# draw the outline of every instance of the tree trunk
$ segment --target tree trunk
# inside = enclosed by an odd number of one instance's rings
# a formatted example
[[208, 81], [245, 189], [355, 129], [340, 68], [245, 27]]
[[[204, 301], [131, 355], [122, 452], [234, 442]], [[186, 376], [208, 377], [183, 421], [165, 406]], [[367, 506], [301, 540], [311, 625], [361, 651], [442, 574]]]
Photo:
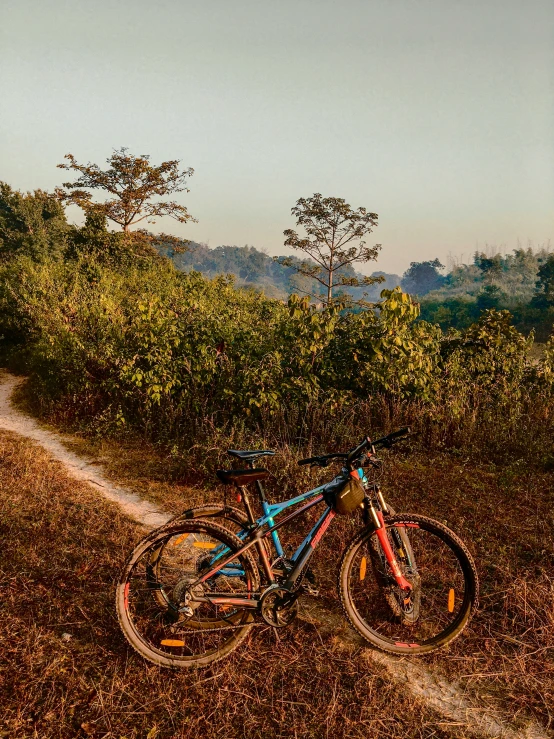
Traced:
[[332, 300], [333, 278], [334, 271], [333, 266], [333, 254], [331, 253], [328, 270], [328, 287], [327, 304], [330, 305]]

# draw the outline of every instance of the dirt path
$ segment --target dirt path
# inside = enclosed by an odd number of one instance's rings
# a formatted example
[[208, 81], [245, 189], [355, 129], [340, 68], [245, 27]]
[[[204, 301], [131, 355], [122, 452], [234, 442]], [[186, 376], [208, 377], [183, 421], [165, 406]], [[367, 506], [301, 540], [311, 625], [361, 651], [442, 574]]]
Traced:
[[69, 474], [78, 480], [90, 483], [107, 499], [116, 503], [132, 518], [150, 528], [155, 528], [167, 522], [171, 517], [153, 504], [144, 500], [137, 495], [123, 488], [114, 485], [104, 476], [102, 467], [71, 452], [63, 445], [63, 436], [41, 428], [34, 419], [17, 410], [10, 402], [11, 393], [24, 380], [4, 372], [0, 376], [0, 428], [17, 433], [37, 442], [57, 460], [63, 464]]
[[[367, 649], [368, 655], [376, 662], [386, 667], [392, 679], [404, 685], [414, 697], [432, 708], [446, 719], [445, 724], [449, 723], [470, 731], [474, 735], [496, 739], [548, 739], [553, 736], [535, 722], [530, 720], [525, 729], [514, 728], [509, 715], [493, 711], [480, 703], [479, 696], [470, 692], [460, 683], [447, 681], [442, 676], [432, 673], [421, 660], [400, 658]], [[107, 499], [118, 504], [130, 517], [148, 528], [154, 528], [167, 522], [171, 516], [131, 491], [114, 485], [105, 477], [101, 466], [70, 451], [63, 444], [63, 436], [40, 427], [34, 419], [17, 410], [10, 401], [13, 390], [24, 380], [0, 371], [0, 428], [16, 433], [33, 440], [39, 444], [64, 465], [68, 473], [76, 479], [90, 484]], [[365, 647], [365, 642], [351, 630], [346, 631], [342, 618], [323, 609], [311, 599], [304, 606], [302, 615], [305, 620], [315, 622], [322, 631], [333, 632], [340, 631], [343, 641], [361, 647]]]

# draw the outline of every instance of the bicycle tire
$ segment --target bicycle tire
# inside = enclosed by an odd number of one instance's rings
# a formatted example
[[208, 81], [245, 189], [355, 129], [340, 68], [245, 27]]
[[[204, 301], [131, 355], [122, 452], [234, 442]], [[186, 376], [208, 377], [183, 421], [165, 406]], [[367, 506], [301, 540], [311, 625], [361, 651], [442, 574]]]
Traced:
[[[215, 503], [213, 504], [206, 504], [188, 509], [177, 515], [157, 530], [174, 525], [184, 520], [201, 518], [214, 519], [222, 519], [221, 525], [225, 525], [229, 521], [243, 530], [248, 530], [251, 525], [248, 518], [244, 512], [232, 506]], [[265, 538], [261, 540], [266, 552], [268, 558], [272, 560], [272, 553], [270, 543]]]
[[[168, 528], [186, 520], [205, 518], [210, 520], [215, 519], [222, 519], [221, 524], [225, 526], [229, 521], [244, 531], [248, 530], [251, 525], [248, 518], [244, 512], [232, 506], [216, 503], [211, 504], [206, 504], [188, 509], [177, 515], [167, 523], [157, 529], [157, 531]], [[272, 557], [271, 547], [269, 541], [265, 538], [260, 540], [266, 551], [267, 558], [271, 561]], [[234, 530], [232, 533], [237, 534]]]
[[167, 528], [186, 520], [201, 518], [211, 519], [214, 518], [230, 521], [238, 526], [244, 527], [248, 527], [249, 523], [248, 519], [244, 512], [232, 506], [217, 503], [212, 504], [205, 504], [188, 509], [178, 514], [160, 528]]
[[[353, 627], [366, 641], [383, 651], [398, 654], [420, 654], [432, 652], [453, 641], [465, 628], [478, 604], [478, 578], [474, 562], [467, 548], [460, 538], [444, 525], [427, 517], [408, 514], [398, 514], [384, 520], [387, 533], [392, 526], [410, 531], [410, 539], [420, 576], [424, 580], [420, 585], [423, 615], [419, 616], [418, 622], [410, 625], [397, 618], [390, 607], [388, 617], [384, 617], [384, 607], [374, 598], [370, 598], [364, 591], [365, 586], [358, 583], [354, 573], [354, 566], [365, 544], [376, 535], [374, 526], [369, 526], [359, 531], [346, 547], [341, 559], [338, 581], [339, 594], [344, 613]], [[446, 580], [451, 576], [450, 567], [455, 574], [458, 583], [463, 583], [463, 595], [460, 585], [455, 593], [457, 612], [446, 616], [443, 611], [427, 614], [437, 605], [431, 605], [431, 599], [437, 599], [438, 588], [431, 579]], [[436, 620], [438, 632], [431, 637], [422, 639], [395, 637], [395, 633], [413, 633], [418, 626], [422, 630], [429, 627], [426, 621]], [[381, 624], [379, 631], [367, 621], [372, 608]], [[419, 549], [416, 545], [416, 532], [424, 532], [429, 535]], [[375, 577], [376, 591], [380, 590], [385, 604], [387, 601], [382, 584]], [[450, 610], [450, 592], [454, 588], [450, 588], [440, 595], [448, 598], [446, 608]], [[364, 604], [365, 616], [361, 613], [361, 602], [364, 597], [368, 600]], [[449, 553], [447, 563], [444, 552]]]
[[[130, 583], [135, 569], [152, 548], [159, 547], [160, 541], [168, 542], [169, 538], [192, 534], [210, 538], [223, 544], [233, 553], [243, 547], [241, 540], [221, 525], [204, 519], [193, 519], [176, 524], [172, 527], [163, 527], [143, 539], [130, 555], [122, 570], [116, 589], [116, 608], [119, 624], [127, 640], [136, 652], [149, 661], [158, 666], [184, 668], [205, 666], [221, 659], [238, 647], [247, 636], [253, 624], [252, 612], [247, 609], [237, 610], [239, 617], [227, 622], [227, 626], [232, 629], [231, 636], [216, 648], [210, 648], [202, 654], [187, 655], [168, 651], [155, 646], [152, 641], [141, 633], [131, 612], [130, 599]], [[249, 584], [249, 593], [259, 590], [258, 568], [249, 550], [240, 554], [240, 561], [246, 579]], [[207, 633], [222, 629], [192, 629], [198, 638]], [[159, 613], [156, 629], [166, 628]], [[142, 576], [139, 572], [136, 579], [140, 581]], [[140, 589], [146, 592], [148, 587]]]

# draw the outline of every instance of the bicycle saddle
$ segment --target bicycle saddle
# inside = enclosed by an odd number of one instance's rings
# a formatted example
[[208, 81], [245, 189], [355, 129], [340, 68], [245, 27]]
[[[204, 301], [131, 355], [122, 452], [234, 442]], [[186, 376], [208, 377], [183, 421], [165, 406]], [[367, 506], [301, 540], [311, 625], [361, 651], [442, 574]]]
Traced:
[[259, 480], [266, 479], [270, 474], [268, 470], [264, 469], [249, 469], [245, 470], [217, 470], [216, 473], [217, 477], [225, 484], [234, 484], [241, 487]]
[[263, 456], [274, 456], [276, 452], [269, 450], [259, 450], [249, 451], [231, 450], [227, 450], [228, 454], [242, 460], [247, 461], [253, 461], [257, 458]]

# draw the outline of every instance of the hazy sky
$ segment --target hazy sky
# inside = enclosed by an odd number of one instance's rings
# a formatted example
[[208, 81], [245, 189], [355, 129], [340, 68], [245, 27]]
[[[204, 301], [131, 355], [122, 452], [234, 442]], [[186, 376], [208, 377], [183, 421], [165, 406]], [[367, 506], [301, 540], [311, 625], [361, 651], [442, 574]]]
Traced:
[[289, 211], [298, 198], [320, 192], [378, 212], [380, 225], [369, 239], [383, 244], [382, 257], [369, 268], [402, 272], [411, 261], [471, 252], [486, 242], [514, 248], [518, 239], [540, 243], [554, 236], [554, 4], [549, 0], [151, 0], [0, 0], [0, 178], [18, 189], [54, 188], [66, 175], [55, 167], [69, 151], [81, 161], [103, 162], [115, 147], [128, 146], [135, 154], [150, 154], [154, 163], [174, 157], [196, 170], [183, 201], [199, 222], [192, 225], [162, 224], [165, 230], [210, 244], [251, 244], [272, 254], [284, 253], [282, 230], [294, 225]]

